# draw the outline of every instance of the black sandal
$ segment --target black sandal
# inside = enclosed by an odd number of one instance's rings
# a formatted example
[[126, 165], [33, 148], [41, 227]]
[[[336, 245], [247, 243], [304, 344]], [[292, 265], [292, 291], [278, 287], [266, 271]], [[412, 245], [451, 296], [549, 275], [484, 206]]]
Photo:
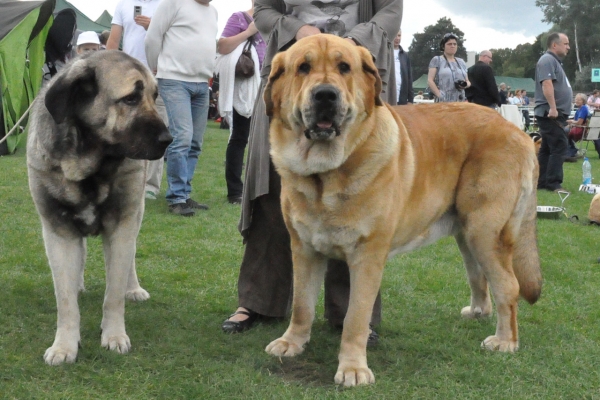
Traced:
[[[237, 311], [229, 316], [228, 319], [223, 322], [222, 326], [222, 330], [226, 333], [240, 333], [252, 328], [259, 315], [259, 314], [247, 308], [247, 311]], [[242, 321], [230, 321], [229, 318], [240, 314], [249, 316], [248, 318]]]
[[369, 330], [370, 330], [367, 342], [367, 347], [372, 347], [377, 345], [379, 340], [379, 336], [377, 332], [375, 331], [371, 325], [369, 325]]

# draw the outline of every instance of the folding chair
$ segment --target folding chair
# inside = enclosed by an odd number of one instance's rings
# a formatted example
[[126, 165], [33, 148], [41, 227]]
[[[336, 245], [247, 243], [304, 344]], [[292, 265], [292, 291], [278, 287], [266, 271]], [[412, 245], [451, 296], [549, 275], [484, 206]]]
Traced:
[[586, 142], [585, 152], [587, 152], [587, 148], [590, 141], [600, 140], [600, 110], [596, 110], [592, 116], [591, 116], [587, 125], [584, 129], [582, 140]]

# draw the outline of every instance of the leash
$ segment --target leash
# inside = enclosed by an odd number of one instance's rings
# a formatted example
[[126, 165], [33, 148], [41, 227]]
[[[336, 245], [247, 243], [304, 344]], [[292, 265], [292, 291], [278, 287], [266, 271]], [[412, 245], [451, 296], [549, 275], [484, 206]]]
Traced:
[[0, 144], [1, 144], [8, 139], [7, 138], [17, 130], [17, 128], [20, 128], [20, 123], [28, 114], [30, 110], [33, 105], [33, 101], [32, 103], [29, 107], [21, 117], [15, 124], [11, 130], [3, 137], [5, 138], [0, 139]]

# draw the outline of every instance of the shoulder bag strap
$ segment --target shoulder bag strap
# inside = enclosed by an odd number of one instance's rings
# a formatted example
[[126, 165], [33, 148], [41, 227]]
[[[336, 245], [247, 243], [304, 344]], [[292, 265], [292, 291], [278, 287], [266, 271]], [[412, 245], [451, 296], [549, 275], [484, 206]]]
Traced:
[[[249, 15], [245, 12], [242, 12], [242, 13], [248, 24], [248, 25], [253, 22], [253, 21]], [[254, 44], [254, 35], [248, 38], [248, 42], [252, 45]], [[251, 46], [248, 46], [248, 50], [250, 47]]]

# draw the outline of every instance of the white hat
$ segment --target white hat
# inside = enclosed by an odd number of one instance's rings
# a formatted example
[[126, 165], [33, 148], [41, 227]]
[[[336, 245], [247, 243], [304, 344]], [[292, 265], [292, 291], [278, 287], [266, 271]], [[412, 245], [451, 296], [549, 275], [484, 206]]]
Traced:
[[100, 45], [99, 37], [98, 36], [96, 32], [92, 31], [86, 31], [81, 33], [80, 33], [77, 39], [77, 46], [84, 44], [91, 43]]

